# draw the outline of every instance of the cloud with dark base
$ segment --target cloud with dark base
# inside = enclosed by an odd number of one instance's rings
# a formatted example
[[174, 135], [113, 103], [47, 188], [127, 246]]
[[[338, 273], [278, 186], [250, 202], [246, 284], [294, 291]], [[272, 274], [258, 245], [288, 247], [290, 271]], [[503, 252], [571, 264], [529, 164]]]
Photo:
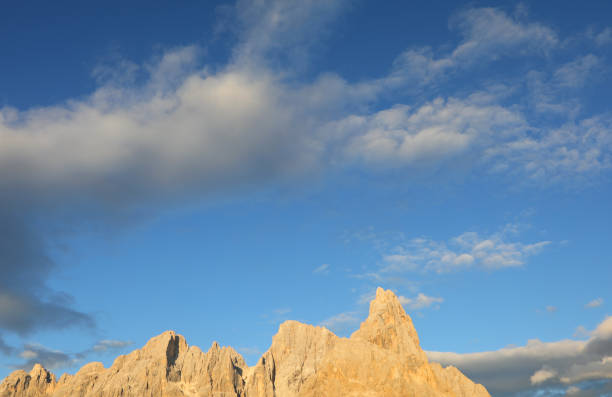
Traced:
[[572, 386], [578, 389], [581, 382], [612, 380], [612, 317], [608, 317], [591, 332], [588, 341], [564, 340], [556, 342], [544, 342], [537, 340], [530, 340], [525, 346], [506, 348], [495, 351], [462, 354], [446, 352], [427, 352], [429, 358], [444, 365], [453, 365], [465, 372], [467, 376], [485, 385], [492, 394], [502, 396], [509, 396], [519, 392], [535, 391], [548, 387], [561, 387], [566, 388]]

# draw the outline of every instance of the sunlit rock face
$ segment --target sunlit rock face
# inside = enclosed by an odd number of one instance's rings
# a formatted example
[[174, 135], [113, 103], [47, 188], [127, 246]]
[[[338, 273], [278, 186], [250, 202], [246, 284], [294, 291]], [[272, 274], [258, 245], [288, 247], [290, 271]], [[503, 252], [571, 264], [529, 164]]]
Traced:
[[281, 324], [270, 348], [253, 367], [248, 367], [242, 357], [230, 347], [221, 347], [215, 342], [206, 353], [194, 346], [189, 346], [181, 335], [168, 331], [152, 339], [141, 349], [117, 358], [111, 367], [105, 369], [101, 363], [90, 363], [84, 366], [74, 375], [64, 375], [58, 380], [40, 365], [36, 365], [30, 373], [15, 371], [0, 384], [0, 397], [158, 397], [328, 397], [332, 396], [377, 397], [484, 397], [490, 395], [483, 386], [472, 382], [454, 367], [443, 368], [438, 364], [429, 362], [419, 343], [418, 336], [412, 322], [393, 293], [379, 288], [370, 306], [369, 316], [350, 338], [340, 338], [327, 329], [290, 321]]

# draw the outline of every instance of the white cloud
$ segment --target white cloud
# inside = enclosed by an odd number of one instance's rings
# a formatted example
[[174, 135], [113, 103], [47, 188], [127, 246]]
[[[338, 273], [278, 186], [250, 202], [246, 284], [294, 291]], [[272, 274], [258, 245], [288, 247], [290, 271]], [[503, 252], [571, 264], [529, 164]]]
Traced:
[[600, 306], [603, 305], [604, 301], [603, 298], [600, 297], [591, 301], [584, 306], [587, 308], [595, 308]]
[[544, 342], [537, 340], [530, 340], [525, 346], [505, 348], [495, 351], [461, 354], [457, 353], [427, 352], [429, 359], [445, 365], [453, 365], [465, 372], [468, 376], [485, 385], [492, 394], [500, 393], [514, 393], [524, 390], [529, 390], [542, 384], [570, 386], [581, 382], [602, 379], [612, 379], [612, 317], [606, 317], [591, 334], [589, 340], [564, 340], [556, 342]]
[[451, 27], [456, 28], [462, 36], [462, 40], [450, 53], [436, 57], [433, 50], [428, 47], [406, 50], [395, 60], [392, 74], [384, 81], [390, 86], [402, 84], [424, 86], [437, 82], [444, 81], [451, 71], [465, 68], [506, 57], [521, 56], [532, 54], [544, 55], [557, 46], [559, 41], [556, 34], [551, 28], [539, 23], [522, 21], [494, 8], [473, 8], [457, 14], [451, 20]]
[[[164, 53], [155, 64], [147, 65], [149, 80], [142, 88], [108, 81], [89, 97], [57, 106], [21, 111], [6, 107], [0, 111], [0, 188], [33, 197], [66, 196], [78, 201], [79, 195], [105, 203], [134, 202], [140, 198], [173, 196], [195, 192], [211, 192], [280, 179], [291, 180], [296, 176], [331, 166], [356, 163], [366, 167], [451, 168], [457, 159], [501, 172], [520, 170], [533, 177], [559, 176], [574, 173], [596, 172], [610, 166], [609, 121], [603, 118], [587, 119], [552, 130], [539, 130], [539, 139], [526, 132], [533, 130], [518, 107], [498, 105], [492, 92], [477, 92], [467, 97], [441, 96], [416, 106], [398, 104], [376, 112], [353, 112], [398, 85], [396, 73], [352, 85], [336, 75], [322, 74], [313, 83], [294, 84], [272, 68], [239, 59], [260, 59], [252, 54], [266, 54], [270, 49], [291, 47], [289, 32], [302, 31], [304, 41], [316, 15], [316, 24], [323, 23], [342, 9], [343, 2], [301, 2], [297, 4], [275, 1], [258, 4], [240, 2], [235, 11], [244, 26], [234, 61], [212, 74], [197, 64], [197, 49], [189, 46]], [[451, 64], [485, 55], [494, 58], [511, 49], [526, 48], [538, 52], [555, 45], [557, 40], [552, 30], [541, 25], [520, 21], [494, 9], [471, 9], [459, 15], [454, 22], [464, 38], [450, 56]], [[586, 56], [580, 61], [557, 72], [564, 82], [592, 63], [593, 56]], [[413, 64], [427, 55], [413, 51], [403, 55]], [[448, 62], [434, 61], [428, 68], [444, 70]], [[422, 70], [422, 66], [407, 66], [398, 60], [394, 68]]]
[[570, 178], [580, 178], [598, 174], [612, 167], [612, 138], [609, 133], [612, 128], [612, 120], [608, 117], [601, 117], [597, 116], [575, 122], [569, 122], [560, 127], [548, 131], [536, 138], [525, 135], [514, 140], [489, 147], [484, 151], [484, 157], [496, 165], [493, 171], [526, 176], [530, 180], [545, 184], [566, 181]]
[[299, 68], [309, 60], [309, 51], [327, 31], [327, 24], [345, 8], [349, 1], [341, 0], [319, 1], [307, 0], [296, 2], [288, 2], [280, 0], [267, 0], [254, 2], [247, 0], [239, 0], [233, 10], [235, 20], [227, 21], [228, 24], [237, 24], [241, 31], [239, 44], [234, 48], [234, 56], [233, 63], [241, 67], [258, 68], [264, 66], [270, 68], [278, 67], [278, 63], [283, 65], [282, 73], [286, 73], [288, 68]]
[[[595, 176], [612, 168], [612, 138], [608, 132], [612, 129], [612, 116], [604, 114], [578, 120], [568, 107], [576, 104], [556, 104], [545, 97], [538, 99], [538, 105], [573, 118], [562, 125], [532, 125], [528, 120], [527, 111], [515, 106], [510, 107], [498, 105], [495, 100], [482, 101], [487, 92], [477, 92], [465, 98], [437, 98], [418, 107], [398, 104], [390, 108], [367, 115], [354, 114], [328, 123], [323, 127], [326, 145], [331, 149], [332, 156], [331, 163], [354, 163], [364, 167], [377, 169], [402, 168], [407, 172], [434, 171], [442, 168], [450, 171], [453, 164], [470, 171], [485, 170], [491, 174], [500, 174], [512, 177], [522, 177], [523, 183], [537, 182], [541, 184], [565, 183]], [[568, 71], [563, 77], [578, 79], [577, 75], [570, 77]]]
[[449, 161], [456, 157], [491, 145], [493, 140], [515, 135], [517, 131], [525, 128], [525, 123], [521, 115], [498, 106], [482, 106], [474, 104], [467, 100], [438, 98], [416, 109], [402, 104], [366, 117], [355, 118], [350, 117], [333, 124], [333, 127], [342, 130], [352, 129], [345, 145], [344, 153], [347, 158], [359, 160], [369, 165], [380, 166], [426, 168], [436, 167], [445, 161]]
[[11, 122], [6, 110], [0, 120], [0, 183], [4, 186], [20, 185], [24, 188], [40, 189], [49, 187], [50, 192], [64, 190], [117, 199], [147, 194], [167, 194], [173, 191], [220, 189], [225, 185], [248, 183], [254, 180], [292, 174], [295, 170], [312, 168], [317, 149], [295, 126], [291, 127], [291, 111], [285, 112], [272, 83], [263, 78], [235, 72], [226, 72], [214, 76], [197, 74], [189, 76], [172, 92], [166, 94], [158, 93], [127, 104], [117, 104], [100, 90], [89, 101], [71, 104], [67, 107], [32, 110], [16, 116], [19, 120]]
[[399, 296], [398, 298], [401, 304], [413, 310], [418, 310], [428, 308], [433, 306], [435, 307], [439, 307], [438, 304], [444, 302], [444, 299], [440, 297], [436, 297], [428, 296], [422, 293], [418, 293], [417, 298], [407, 298], [403, 296]]
[[551, 242], [543, 241], [532, 243], [523, 243], [509, 240], [508, 231], [502, 231], [483, 238], [477, 232], [467, 232], [451, 239], [447, 242], [433, 240], [425, 238], [416, 238], [397, 245], [393, 254], [383, 255], [383, 262], [382, 273], [400, 272], [421, 269], [442, 273], [464, 269], [470, 267], [478, 267], [488, 269], [497, 269], [524, 265], [528, 257], [537, 254]]
[[474, 61], [483, 57], [497, 59], [509, 53], [517, 53], [521, 54], [534, 53], [545, 54], [558, 44], [559, 40], [552, 29], [540, 23], [522, 21], [494, 8], [475, 8], [461, 13], [454, 19], [453, 24], [457, 26], [464, 36], [464, 41], [452, 52], [452, 58], [467, 61]]
[[546, 306], [546, 311], [550, 313], [553, 313], [557, 311], [557, 307], [549, 305], [550, 306]]

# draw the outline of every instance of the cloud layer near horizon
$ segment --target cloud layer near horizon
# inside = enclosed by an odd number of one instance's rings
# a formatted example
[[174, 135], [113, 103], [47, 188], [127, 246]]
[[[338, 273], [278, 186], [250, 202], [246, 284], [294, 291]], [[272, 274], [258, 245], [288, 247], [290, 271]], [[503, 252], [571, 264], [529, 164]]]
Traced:
[[589, 340], [564, 340], [556, 342], [543, 342], [537, 339], [531, 340], [524, 346], [504, 348], [496, 351], [463, 354], [448, 352], [427, 352], [429, 359], [444, 365], [453, 365], [465, 372], [471, 378], [486, 385], [490, 392], [497, 395], [512, 395], [521, 391], [535, 390], [541, 387], [549, 387], [558, 386], [579, 388], [579, 384], [589, 381], [612, 379], [612, 317], [606, 317], [589, 336]]

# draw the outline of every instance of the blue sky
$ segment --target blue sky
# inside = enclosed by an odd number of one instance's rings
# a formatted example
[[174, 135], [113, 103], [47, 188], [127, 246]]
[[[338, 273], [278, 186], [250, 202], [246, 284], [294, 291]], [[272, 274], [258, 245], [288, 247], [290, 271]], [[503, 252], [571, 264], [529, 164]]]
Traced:
[[73, 371], [92, 359], [110, 364], [115, 356], [143, 345], [149, 338], [170, 328], [186, 336], [188, 343], [206, 347], [214, 341], [237, 348], [252, 365], [267, 348], [279, 324], [288, 318], [325, 326], [347, 337], [366, 316], [370, 298], [378, 285], [394, 290], [415, 322], [423, 346], [436, 361], [456, 365], [498, 396], [610, 395], [612, 391], [612, 321], [609, 317], [611, 269], [612, 80], [609, 72], [612, 53], [612, 5], [595, 1], [575, 10], [571, 2], [431, 2], [415, 5], [398, 2], [339, 1], [183, 2], [110, 2], [101, 8], [78, 1], [13, 4], [0, 15], [2, 61], [0, 67], [0, 376], [39, 361], [56, 372]]

